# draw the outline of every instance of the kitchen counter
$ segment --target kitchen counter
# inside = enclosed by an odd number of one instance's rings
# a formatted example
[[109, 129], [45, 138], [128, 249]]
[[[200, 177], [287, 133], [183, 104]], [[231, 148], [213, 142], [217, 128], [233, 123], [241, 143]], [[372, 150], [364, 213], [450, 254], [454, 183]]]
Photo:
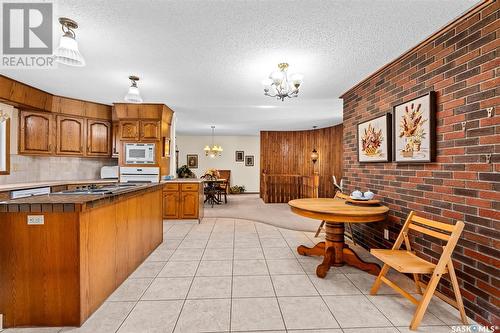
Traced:
[[177, 179], [166, 180], [160, 181], [163, 183], [203, 183], [204, 181], [203, 179], [195, 178], [175, 178]]
[[109, 194], [56, 194], [36, 196], [6, 201], [0, 204], [0, 296], [0, 313], [4, 314], [4, 328], [42, 326], [81, 326], [86, 320], [154, 250], [163, 240], [162, 195], [164, 183], [151, 183], [121, 189]]
[[85, 180], [58, 180], [46, 181], [34, 182], [16, 183], [6, 184], [0, 185], [0, 192], [17, 190], [34, 188], [54, 186], [67, 185], [78, 185], [99, 184], [114, 183], [118, 182], [118, 179], [87, 179]]

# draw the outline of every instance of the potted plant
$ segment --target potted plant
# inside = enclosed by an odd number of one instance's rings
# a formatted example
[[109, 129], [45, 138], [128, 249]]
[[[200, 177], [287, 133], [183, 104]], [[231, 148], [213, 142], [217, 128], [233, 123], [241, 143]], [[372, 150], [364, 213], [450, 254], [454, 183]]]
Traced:
[[244, 193], [246, 189], [245, 190], [245, 186], [242, 186], [237, 185], [230, 187], [230, 193], [233, 194], [239, 194]]
[[196, 175], [191, 171], [187, 165], [184, 165], [177, 169], [177, 174], [179, 178], [196, 178]]

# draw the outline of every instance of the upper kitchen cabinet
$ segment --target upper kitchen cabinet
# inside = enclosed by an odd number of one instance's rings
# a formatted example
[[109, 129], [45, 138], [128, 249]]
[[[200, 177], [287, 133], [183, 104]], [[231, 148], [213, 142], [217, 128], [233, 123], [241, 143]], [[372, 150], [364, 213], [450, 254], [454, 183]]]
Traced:
[[120, 121], [119, 125], [120, 136], [121, 140], [128, 140], [126, 141], [133, 140], [131, 141], [139, 140], [139, 121], [137, 120], [128, 120], [124, 121]]
[[57, 142], [56, 147], [56, 153], [59, 155], [66, 155], [83, 156], [85, 153], [84, 147], [85, 133], [85, 121], [83, 118], [59, 115], [56, 118], [56, 138]]
[[112, 143], [111, 136], [112, 124], [108, 121], [90, 120], [90, 118], [87, 122], [87, 156], [110, 156], [112, 148], [111, 147]]
[[52, 95], [40, 90], [27, 85], [2, 76], [0, 76], [0, 99], [1, 101], [19, 108], [25, 108], [43, 110], [52, 104]]
[[24, 154], [47, 155], [54, 153], [54, 118], [51, 113], [43, 112], [20, 111], [19, 116], [19, 152]]
[[159, 121], [149, 121], [141, 120], [140, 123], [140, 139], [143, 140], [159, 140], [161, 135], [161, 126]]

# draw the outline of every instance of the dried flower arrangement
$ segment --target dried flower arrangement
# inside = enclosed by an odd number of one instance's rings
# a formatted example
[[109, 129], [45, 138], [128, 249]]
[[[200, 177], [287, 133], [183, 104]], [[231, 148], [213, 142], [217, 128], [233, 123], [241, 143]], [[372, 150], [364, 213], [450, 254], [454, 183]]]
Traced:
[[206, 170], [204, 174], [201, 178], [203, 178], [209, 180], [217, 180], [220, 176], [220, 174], [218, 170], [216, 169], [211, 168], [211, 169]]
[[412, 103], [409, 109], [406, 105], [404, 113], [401, 119], [399, 128], [400, 130], [399, 136], [401, 139], [403, 137], [407, 138], [407, 142], [403, 151], [407, 156], [411, 152], [416, 151], [420, 151], [420, 146], [422, 141], [425, 137], [425, 133], [423, 128], [423, 124], [428, 120], [423, 118], [421, 108], [421, 104], [416, 105]]
[[368, 126], [364, 131], [362, 138], [362, 151], [368, 156], [372, 156], [378, 154], [383, 140], [382, 129], [377, 130], [369, 123]]

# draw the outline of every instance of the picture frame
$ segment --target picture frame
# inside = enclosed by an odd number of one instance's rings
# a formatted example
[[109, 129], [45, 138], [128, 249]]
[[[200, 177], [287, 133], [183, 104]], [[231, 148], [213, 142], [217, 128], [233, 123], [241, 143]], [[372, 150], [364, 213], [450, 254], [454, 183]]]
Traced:
[[245, 166], [254, 166], [254, 155], [248, 155], [246, 156], [245, 157]]
[[198, 167], [198, 154], [187, 154], [187, 164], [188, 168], [193, 169], [197, 169]]
[[244, 151], [236, 151], [235, 154], [235, 162], [244, 162]]
[[391, 149], [392, 147], [392, 133], [391, 120], [392, 116], [390, 112], [386, 114], [372, 118], [368, 120], [358, 123], [357, 128], [358, 161], [360, 163], [390, 162], [392, 157]]
[[393, 106], [393, 161], [397, 163], [429, 163], [435, 161], [436, 151], [436, 96], [434, 90], [428, 93], [399, 104]]

